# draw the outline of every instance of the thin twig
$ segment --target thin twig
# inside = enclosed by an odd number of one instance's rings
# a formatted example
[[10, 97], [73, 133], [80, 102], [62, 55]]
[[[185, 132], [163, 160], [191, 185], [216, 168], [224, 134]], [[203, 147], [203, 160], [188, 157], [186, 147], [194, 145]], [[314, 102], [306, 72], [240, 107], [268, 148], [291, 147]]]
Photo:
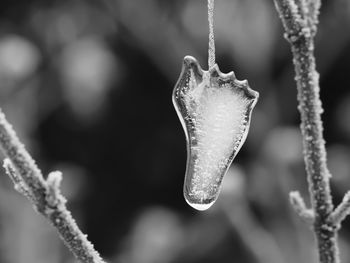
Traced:
[[210, 70], [215, 64], [215, 45], [214, 28], [213, 24], [214, 8], [214, 0], [208, 0], [208, 13], [209, 31], [209, 38], [208, 57], [208, 64]]
[[[299, 107], [298, 108], [301, 115], [301, 130], [303, 138], [304, 159], [306, 167], [310, 195], [312, 207], [315, 216], [314, 225], [314, 230], [318, 246], [319, 256], [320, 263], [338, 263], [339, 259], [337, 241], [337, 228], [329, 218], [333, 210], [329, 182], [330, 175], [326, 163], [326, 156], [325, 143], [323, 137], [323, 127], [321, 119], [322, 108], [319, 96], [319, 78], [316, 68], [314, 54], [314, 34], [316, 30], [318, 10], [320, 6], [319, 1], [307, 0], [307, 5], [297, 6], [304, 1], [286, 0], [274, 0], [278, 12], [282, 21], [286, 34], [286, 38], [290, 42], [293, 56], [293, 60], [295, 68], [295, 79], [297, 83]], [[306, 12], [307, 18], [304, 18], [300, 11], [305, 9], [307, 8]], [[312, 25], [307, 21], [312, 20]]]
[[61, 174], [57, 172], [50, 173], [48, 180], [44, 179], [40, 170], [37, 166], [32, 158], [26, 150], [24, 146], [19, 140], [15, 132], [6, 119], [2, 111], [0, 109], [0, 147], [2, 151], [8, 158], [4, 162], [7, 173], [15, 184], [15, 188], [31, 201], [36, 211], [42, 214], [57, 230], [60, 236], [66, 245], [80, 262], [89, 263], [102, 263], [104, 262], [99, 255], [94, 249], [92, 244], [88, 241], [86, 236], [81, 232], [71, 214], [67, 209], [65, 203], [65, 199], [61, 194], [59, 190], [59, 184], [61, 180]]
[[15, 190], [22, 194], [32, 202], [35, 200], [33, 195], [31, 191], [28, 187], [24, 182], [22, 178], [18, 175], [10, 160], [7, 158], [6, 158], [3, 163], [3, 166], [5, 170], [7, 175], [9, 176], [12, 181], [14, 185]]
[[309, 224], [313, 224], [314, 222], [314, 214], [312, 210], [307, 208], [303, 199], [298, 191], [293, 191], [295, 192], [291, 192], [289, 195], [290, 202], [295, 211], [301, 218], [302, 219]]
[[313, 34], [315, 34], [317, 30], [317, 28], [319, 12], [321, 5], [321, 0], [305, 0], [307, 3], [309, 12], [308, 10], [309, 15], [308, 18], [309, 25], [311, 29]]
[[299, 13], [302, 19], [304, 19], [308, 16], [307, 12], [308, 12], [307, 4], [306, 1], [308, 0], [295, 0], [295, 3], [298, 9], [298, 13]]
[[350, 214], [350, 191], [344, 195], [342, 202], [338, 205], [338, 206], [333, 212], [330, 217], [332, 221], [336, 226], [340, 227], [341, 222]]

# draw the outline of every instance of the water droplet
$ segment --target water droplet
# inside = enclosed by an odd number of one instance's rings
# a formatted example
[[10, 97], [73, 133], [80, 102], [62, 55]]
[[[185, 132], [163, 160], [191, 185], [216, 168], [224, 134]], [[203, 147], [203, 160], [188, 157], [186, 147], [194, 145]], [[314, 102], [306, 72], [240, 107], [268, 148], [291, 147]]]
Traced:
[[192, 203], [189, 199], [185, 198], [186, 202], [192, 207], [195, 209], [200, 211], [204, 211], [208, 209], [214, 204], [215, 200], [214, 200], [210, 203], [198, 203], [194, 202]]
[[187, 165], [184, 186], [184, 195], [187, 203], [197, 210], [206, 210], [215, 202], [220, 191], [222, 180], [234, 158], [245, 141], [249, 128], [251, 112], [257, 101], [258, 93], [250, 89], [246, 81], [238, 81], [232, 72], [225, 74], [221, 73], [217, 65], [208, 71], [203, 71], [196, 60], [192, 57], [187, 56], [184, 60], [182, 72], [174, 89], [173, 100], [175, 107], [186, 134], [187, 142]]

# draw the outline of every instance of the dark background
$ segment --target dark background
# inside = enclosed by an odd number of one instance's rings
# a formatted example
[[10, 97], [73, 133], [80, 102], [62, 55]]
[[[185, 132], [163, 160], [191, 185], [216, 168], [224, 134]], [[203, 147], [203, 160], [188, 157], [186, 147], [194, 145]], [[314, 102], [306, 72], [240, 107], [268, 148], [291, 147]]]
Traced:
[[[293, 67], [288, 43], [284, 40], [281, 24], [271, 0], [216, 0], [215, 27], [217, 54], [217, 62], [223, 72], [234, 71], [238, 79], [248, 79], [251, 87], [260, 93], [260, 99], [253, 113], [249, 136], [226, 176], [221, 194], [216, 204], [206, 212], [196, 212], [185, 203], [182, 194], [186, 157], [185, 137], [171, 101], [172, 90], [180, 73], [183, 57], [187, 55], [195, 56], [206, 70], [207, 52], [207, 30], [206, 1], [194, 0], [89, 0], [52, 1], [48, 0], [2, 0], [0, 4], [0, 105], [22, 140], [45, 174], [53, 170], [61, 170], [64, 177], [62, 191], [69, 201], [68, 206], [80, 226], [108, 262], [123, 263], [224, 263], [228, 262], [267, 263], [317, 262], [312, 233], [307, 225], [299, 220], [288, 204], [288, 192], [298, 189], [309, 203], [303, 162]], [[321, 96], [325, 111], [323, 116], [334, 202], [338, 203], [350, 185], [350, 3], [345, 0], [323, 1], [315, 51], [320, 74]], [[0, 263], [65, 263], [75, 261], [47, 222], [33, 211], [28, 201], [14, 191], [10, 181], [1, 171], [0, 184]], [[349, 232], [350, 222], [346, 221], [340, 233], [340, 245], [343, 262], [349, 262]]]

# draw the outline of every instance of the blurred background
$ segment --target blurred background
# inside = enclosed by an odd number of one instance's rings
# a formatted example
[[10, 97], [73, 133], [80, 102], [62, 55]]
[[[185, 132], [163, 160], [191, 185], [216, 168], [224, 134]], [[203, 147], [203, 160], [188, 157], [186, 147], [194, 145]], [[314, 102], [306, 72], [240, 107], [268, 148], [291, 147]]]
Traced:
[[[185, 203], [182, 193], [186, 159], [185, 136], [171, 101], [172, 90], [180, 73], [183, 57], [187, 55], [195, 56], [206, 70], [207, 52], [207, 19], [206, 0], [2, 0], [0, 4], [0, 105], [22, 140], [45, 174], [53, 170], [61, 170], [64, 177], [62, 191], [69, 201], [68, 206], [79, 225], [107, 261], [113, 263], [224, 263], [228, 262], [265, 263], [318, 262], [312, 232], [293, 212], [288, 202], [288, 193], [292, 190], [299, 190], [309, 205], [302, 153], [293, 69], [289, 45], [284, 39], [281, 24], [271, 0], [216, 0], [215, 27], [218, 64], [223, 72], [234, 71], [238, 79], [248, 79], [251, 87], [260, 92], [260, 99], [252, 115], [252, 122], [248, 138], [225, 178], [221, 194], [216, 204], [206, 212], [197, 212]], [[336, 205], [350, 186], [350, 2], [346, 0], [323, 1], [315, 49], [321, 85], [321, 96], [325, 111], [323, 115], [329, 167], [332, 174], [332, 192]], [[15, 191], [8, 177], [1, 170], [0, 185], [0, 263], [73, 263], [73, 257], [60, 241], [52, 227], [40, 216], [36, 214], [27, 200]], [[340, 235], [341, 262], [350, 262], [350, 220], [344, 222]]]

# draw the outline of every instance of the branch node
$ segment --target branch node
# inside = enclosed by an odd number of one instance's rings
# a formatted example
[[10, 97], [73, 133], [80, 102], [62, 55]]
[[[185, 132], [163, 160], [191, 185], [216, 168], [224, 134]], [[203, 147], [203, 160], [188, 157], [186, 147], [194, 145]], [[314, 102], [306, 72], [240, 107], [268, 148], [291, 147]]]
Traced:
[[290, 35], [296, 35], [299, 33], [302, 26], [304, 20], [303, 20], [302, 16], [299, 11], [299, 9], [295, 1], [293, 0], [275, 0], [275, 5], [277, 10], [279, 14], [286, 32]]
[[60, 187], [62, 180], [62, 173], [59, 171], [54, 171], [50, 173], [49, 173], [48, 177], [46, 181], [48, 187], [47, 188], [47, 194], [46, 199], [50, 207], [55, 207], [59, 205], [60, 204], [64, 204], [67, 202], [66, 201], [61, 194]]
[[293, 44], [303, 37], [307, 38], [311, 38], [315, 35], [317, 22], [318, 10], [316, 14], [313, 13], [316, 4], [312, 4], [310, 1], [306, 2], [308, 0], [275, 0], [275, 4], [281, 19], [286, 32], [284, 36], [291, 44]]
[[298, 191], [292, 191], [294, 192], [290, 192], [289, 197], [290, 202], [294, 210], [302, 220], [303, 220], [309, 224], [313, 224], [315, 218], [314, 213], [312, 210], [307, 208], [303, 199]]

